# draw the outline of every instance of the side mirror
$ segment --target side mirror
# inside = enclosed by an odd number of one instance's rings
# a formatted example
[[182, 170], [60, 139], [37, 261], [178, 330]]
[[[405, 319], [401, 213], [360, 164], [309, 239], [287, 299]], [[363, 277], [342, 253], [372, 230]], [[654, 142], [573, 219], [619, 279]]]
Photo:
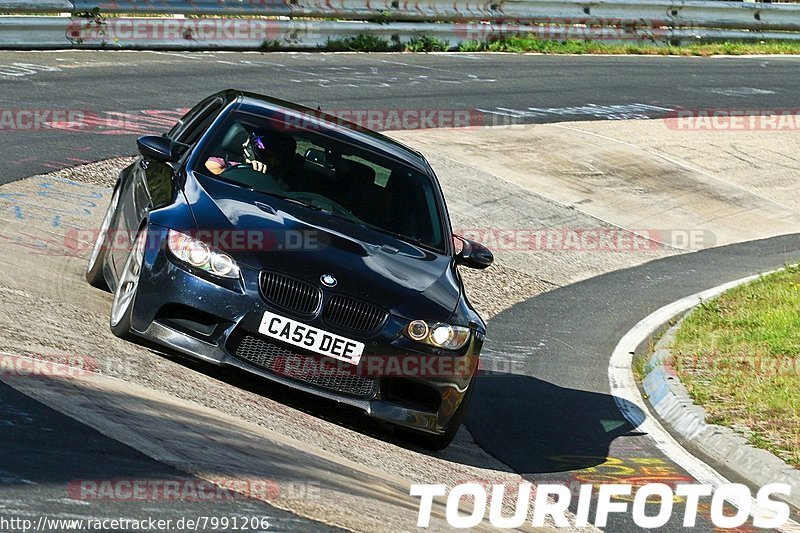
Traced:
[[137, 140], [138, 149], [141, 155], [148, 159], [164, 163], [175, 162], [178, 158], [175, 148], [175, 143], [170, 139], [166, 137], [149, 135], [141, 137]]
[[309, 149], [305, 152], [304, 156], [306, 160], [321, 165], [325, 165], [326, 161], [326, 155], [325, 151], [317, 149]]
[[487, 248], [481, 244], [459, 236], [454, 236], [463, 243], [462, 249], [455, 257], [457, 264], [470, 268], [479, 269], [484, 269], [490, 266], [493, 262], [494, 258], [492, 252]]

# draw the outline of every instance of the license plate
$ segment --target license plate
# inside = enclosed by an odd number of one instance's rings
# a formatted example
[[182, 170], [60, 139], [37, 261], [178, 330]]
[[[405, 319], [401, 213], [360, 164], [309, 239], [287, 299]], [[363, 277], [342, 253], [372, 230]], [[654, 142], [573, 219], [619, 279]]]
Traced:
[[260, 334], [303, 348], [307, 350], [356, 365], [360, 361], [365, 344], [321, 330], [308, 325], [270, 312], [265, 312], [258, 330]]

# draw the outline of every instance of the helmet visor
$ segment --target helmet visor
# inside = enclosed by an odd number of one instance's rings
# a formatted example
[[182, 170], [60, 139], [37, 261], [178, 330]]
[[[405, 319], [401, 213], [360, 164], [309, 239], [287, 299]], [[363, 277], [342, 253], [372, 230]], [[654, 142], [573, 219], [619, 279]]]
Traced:
[[243, 154], [246, 160], [251, 161], [263, 161], [266, 154], [266, 145], [262, 136], [253, 133], [248, 139], [243, 146]]

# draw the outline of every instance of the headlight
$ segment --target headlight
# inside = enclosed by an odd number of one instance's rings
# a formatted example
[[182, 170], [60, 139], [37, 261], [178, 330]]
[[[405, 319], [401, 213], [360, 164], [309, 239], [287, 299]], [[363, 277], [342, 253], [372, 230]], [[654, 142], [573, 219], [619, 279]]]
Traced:
[[170, 229], [168, 233], [168, 249], [178, 259], [196, 268], [203, 270], [220, 277], [239, 278], [239, 270], [234, 260], [223, 252], [211, 247], [205, 243], [180, 232]]
[[413, 340], [448, 350], [457, 350], [463, 347], [469, 340], [471, 331], [469, 328], [442, 323], [436, 323], [430, 326], [427, 322], [420, 320], [413, 320], [405, 329], [405, 334]]
[[407, 328], [407, 333], [410, 338], [416, 341], [424, 341], [428, 337], [429, 331], [429, 327], [427, 323], [421, 320], [415, 320], [410, 323]]

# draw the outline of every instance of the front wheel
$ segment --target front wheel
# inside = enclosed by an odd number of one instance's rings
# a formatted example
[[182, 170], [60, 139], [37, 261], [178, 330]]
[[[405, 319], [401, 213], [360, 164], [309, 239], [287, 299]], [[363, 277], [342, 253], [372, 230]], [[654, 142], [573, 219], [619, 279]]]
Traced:
[[115, 336], [122, 338], [129, 338], [130, 336], [132, 310], [141, 273], [144, 256], [147, 233], [146, 228], [142, 228], [138, 234], [136, 240], [124, 266], [114, 294], [110, 319], [110, 327]]
[[454, 439], [462, 423], [475, 386], [476, 378], [474, 374], [470, 381], [466, 392], [462, 400], [445, 429], [444, 433], [440, 435], [432, 435], [414, 431], [404, 428], [398, 428], [399, 433], [402, 438], [407, 441], [433, 451], [439, 451], [448, 447]]
[[114, 192], [110, 203], [103, 220], [97, 236], [87, 265], [85, 277], [88, 283], [93, 286], [109, 292], [109, 288], [103, 274], [103, 270], [108, 249], [109, 233], [111, 223], [118, 203], [120, 187], [117, 187]]

